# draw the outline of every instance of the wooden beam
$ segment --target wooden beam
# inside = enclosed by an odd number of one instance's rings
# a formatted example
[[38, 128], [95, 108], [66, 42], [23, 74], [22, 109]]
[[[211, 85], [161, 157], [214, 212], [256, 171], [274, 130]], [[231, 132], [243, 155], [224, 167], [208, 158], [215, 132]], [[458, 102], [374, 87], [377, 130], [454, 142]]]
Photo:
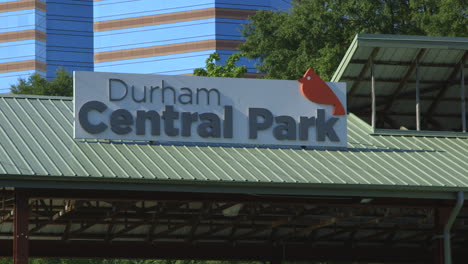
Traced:
[[352, 217], [355, 215], [352, 213], [345, 216], [339, 216], [341, 217], [335, 216], [330, 218], [317, 224], [313, 224], [301, 229], [291, 231], [281, 237], [281, 240], [285, 240], [288, 238], [298, 236], [309, 233], [315, 230], [335, 224], [337, 221]]
[[[213, 202], [205, 202], [202, 207], [197, 218], [196, 216], [193, 220], [192, 226], [186, 241], [190, 243], [193, 242], [195, 237], [196, 231], [202, 220], [206, 218], [210, 213], [212, 209], [213, 205]], [[218, 210], [220, 209], [218, 208], [217, 208]]]
[[372, 63], [372, 61], [377, 55], [380, 49], [380, 48], [377, 47], [373, 49], [369, 57], [358, 76], [353, 85], [348, 93], [348, 97], [350, 98], [354, 95], [358, 88], [361, 82], [368, 71]]
[[399, 127], [395, 120], [394, 120], [390, 117], [389, 116], [384, 114], [383, 117], [384, 122], [388, 124], [389, 124], [389, 126], [393, 129], [399, 129]]
[[408, 80], [413, 74], [416, 68], [418, 62], [421, 61], [426, 51], [424, 48], [419, 50], [415, 58], [412, 62], [408, 69], [395, 90], [393, 92], [390, 99], [387, 102], [385, 106], [384, 111], [388, 111], [391, 107], [401, 91], [406, 85]]
[[[435, 99], [431, 104], [428, 109], [425, 115], [424, 120], [427, 120], [433, 113], [437, 107], [439, 103], [453, 83], [449, 82], [443, 87], [439, 91]], [[455, 79], [458, 73], [461, 68], [461, 65], [464, 65], [468, 57], [468, 51], [465, 51], [462, 57], [457, 65], [453, 70], [448, 79], [451, 80]]]
[[13, 212], [10, 212], [0, 217], [0, 224], [7, 222], [11, 219]]
[[69, 237], [70, 233], [70, 229], [72, 224], [72, 221], [68, 221], [68, 223], [66, 224], [62, 238], [63, 241], [67, 241]]
[[77, 235], [83, 232], [96, 224], [97, 223], [85, 223], [87, 224], [82, 224], [81, 227], [75, 230], [71, 231], [68, 237], [70, 238], [71, 237], [74, 235]]
[[71, 201], [67, 201], [67, 202], [63, 209], [62, 209], [51, 217], [49, 220], [37, 225], [33, 228], [29, 230], [29, 233], [32, 234], [38, 231], [47, 225], [52, 223], [65, 216], [80, 207], [82, 203], [82, 201], [76, 201], [75, 204], [71, 204]]
[[240, 240], [268, 230], [276, 230], [280, 227], [289, 224], [293, 223], [308, 213], [310, 211], [307, 211], [303, 208], [301, 208], [298, 213], [293, 216], [289, 217], [286, 219], [284, 218], [271, 222], [271, 224], [258, 228], [252, 230], [235, 237], [235, 240]]
[[[467, 132], [467, 128], [466, 109], [466, 97], [465, 86], [464, 84], [465, 80], [464, 67], [461, 67], [460, 74], [460, 90], [461, 110], [462, 127], [461, 131], [463, 132]], [[466, 63], [462, 61], [463, 65], [466, 65]]]
[[28, 264], [29, 256], [29, 235], [28, 231], [29, 205], [29, 200], [26, 192], [22, 190], [16, 190], [15, 195], [14, 223], [13, 244], [13, 256], [14, 264]]

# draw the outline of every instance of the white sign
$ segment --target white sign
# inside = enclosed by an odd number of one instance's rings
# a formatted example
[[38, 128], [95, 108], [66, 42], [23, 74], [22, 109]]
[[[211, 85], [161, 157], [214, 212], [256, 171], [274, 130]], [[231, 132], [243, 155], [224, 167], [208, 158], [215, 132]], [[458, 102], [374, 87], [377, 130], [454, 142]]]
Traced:
[[346, 87], [344, 83], [325, 83], [310, 70], [298, 81], [182, 76], [85, 72], [74, 72], [74, 137], [80, 139], [98, 139], [196, 143], [247, 144], [252, 145], [278, 145], [332, 147], [347, 147]]

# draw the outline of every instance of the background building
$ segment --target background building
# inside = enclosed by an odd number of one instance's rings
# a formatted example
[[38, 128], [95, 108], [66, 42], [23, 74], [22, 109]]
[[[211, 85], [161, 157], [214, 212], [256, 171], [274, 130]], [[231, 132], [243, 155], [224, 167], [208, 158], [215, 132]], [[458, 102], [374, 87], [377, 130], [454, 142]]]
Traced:
[[[25, 77], [36, 72], [51, 79], [59, 66], [68, 70], [103, 71], [136, 73], [191, 74], [195, 68], [204, 66], [206, 58], [215, 51], [220, 53], [223, 59], [233, 53], [241, 42], [240, 24], [245, 23], [248, 16], [253, 14], [258, 10], [277, 10], [289, 8], [289, 0], [209, 0], [195, 1], [185, 0], [163, 1], [142, 0], [126, 1], [109, 0], [93, 1], [88, 0], [80, 1], [67, 0], [55, 1], [29, 0], [13, 1], [0, 0], [0, 68], [0, 92], [8, 92], [10, 85], [15, 83], [19, 77]], [[249, 72], [255, 72], [252, 62], [242, 61], [249, 66]]]

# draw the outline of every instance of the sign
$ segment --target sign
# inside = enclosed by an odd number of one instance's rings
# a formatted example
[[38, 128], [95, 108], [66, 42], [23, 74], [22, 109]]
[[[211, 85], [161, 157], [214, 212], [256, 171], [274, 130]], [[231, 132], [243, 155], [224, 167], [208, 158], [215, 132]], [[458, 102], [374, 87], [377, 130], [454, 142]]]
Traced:
[[311, 69], [298, 81], [182, 76], [86, 72], [74, 72], [74, 137], [78, 139], [106, 139], [115, 140], [200, 143], [307, 146], [326, 147], [347, 147], [346, 88], [344, 83], [325, 83]]

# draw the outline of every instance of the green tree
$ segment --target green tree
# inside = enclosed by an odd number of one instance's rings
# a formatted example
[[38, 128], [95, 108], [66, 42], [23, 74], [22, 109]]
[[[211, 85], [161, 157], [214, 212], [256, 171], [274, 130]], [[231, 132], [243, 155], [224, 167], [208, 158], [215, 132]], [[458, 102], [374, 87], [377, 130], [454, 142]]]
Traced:
[[428, 35], [433, 36], [439, 36], [464, 37], [468, 36], [468, 16], [467, 12], [468, 4], [467, 0], [411, 0], [411, 6], [415, 11], [413, 15], [417, 25], [419, 27]]
[[56, 72], [56, 76], [52, 81], [48, 81], [38, 73], [34, 73], [26, 79], [22, 78], [18, 78], [18, 84], [11, 86], [11, 90], [13, 94], [23, 94], [38, 95], [61, 96], [73, 96], [73, 79], [67, 71], [63, 68], [59, 68]]
[[217, 64], [220, 59], [220, 55], [215, 52], [209, 56], [209, 57], [206, 61], [206, 68], [195, 68], [193, 74], [196, 76], [221, 77], [227, 77], [238, 78], [243, 76], [247, 71], [247, 69], [245, 65], [240, 66], [236, 66], [236, 62], [240, 59], [241, 55], [240, 53], [235, 53], [229, 56], [226, 61], [225, 66]]
[[325, 79], [330, 79], [354, 37], [357, 33], [380, 34], [462, 36], [468, 36], [466, 5], [466, 0], [293, 0], [291, 9], [283, 12], [261, 11], [250, 17], [251, 22], [243, 26], [242, 33], [247, 40], [239, 47], [245, 57], [258, 60], [256, 66], [259, 71], [265, 74], [265, 78], [286, 79], [296, 79], [302, 76], [306, 69], [311, 67]]

